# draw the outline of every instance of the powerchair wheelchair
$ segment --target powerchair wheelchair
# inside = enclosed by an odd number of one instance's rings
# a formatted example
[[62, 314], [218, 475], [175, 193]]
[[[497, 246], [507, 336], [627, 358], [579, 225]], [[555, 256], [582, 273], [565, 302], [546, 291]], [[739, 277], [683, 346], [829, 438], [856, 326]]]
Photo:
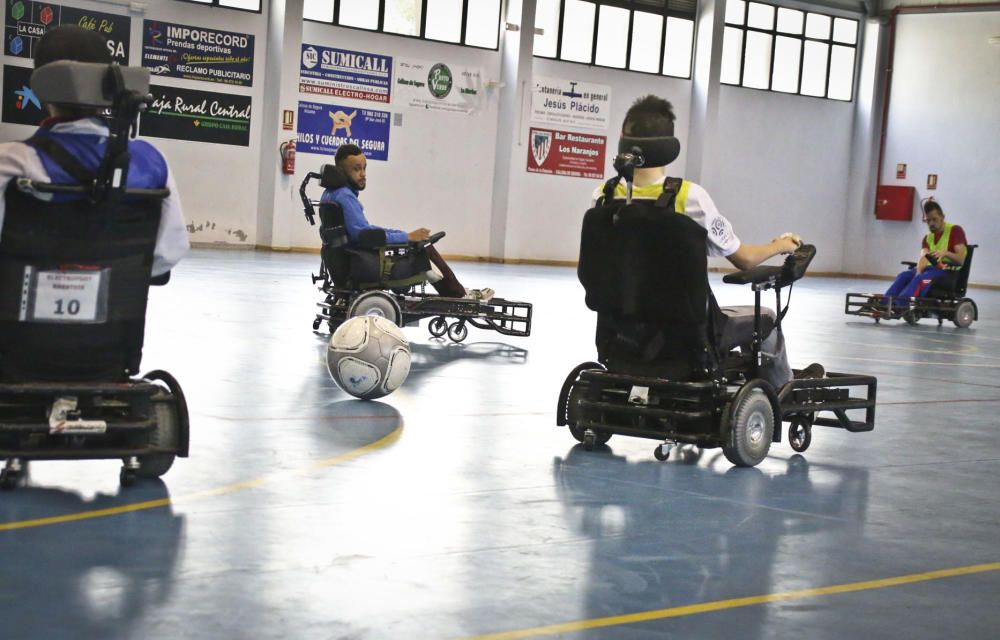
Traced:
[[[922, 318], [936, 317], [940, 327], [946, 319], [952, 322], [959, 328], [966, 328], [979, 318], [977, 304], [966, 295], [973, 254], [978, 245], [967, 245], [967, 254], [960, 270], [950, 271], [930, 284], [925, 297], [896, 297], [870, 293], [847, 293], [845, 299], [845, 314], [870, 317], [878, 324], [882, 319], [891, 320], [901, 319], [910, 325], [917, 325]], [[902, 264], [914, 269], [918, 263], [903, 260]], [[936, 258], [928, 254], [925, 258], [936, 267]]]
[[7, 461], [0, 475], [0, 488], [12, 489], [24, 478], [27, 461], [66, 459], [123, 459], [119, 482], [126, 487], [139, 478], [155, 478], [167, 473], [177, 456], [188, 456], [189, 422], [185, 397], [175, 378], [161, 370], [133, 378], [140, 364], [149, 285], [166, 283], [170, 272], [152, 279], [151, 272], [165, 189], [132, 189], [125, 187], [130, 159], [127, 140], [134, 134], [138, 113], [148, 106], [149, 70], [60, 60], [34, 70], [31, 81], [33, 91], [44, 103], [108, 109], [110, 133], [99, 173], [89, 172], [53, 139], [28, 140], [78, 181], [73, 185], [39, 183], [23, 177], [13, 179], [5, 194], [5, 218], [0, 236], [0, 457]]
[[[766, 457], [772, 443], [782, 441], [782, 422], [788, 422], [788, 440], [794, 451], [803, 452], [810, 446], [813, 426], [832, 426], [856, 432], [873, 430], [877, 380], [870, 376], [830, 373], [819, 379], [793, 379], [777, 388], [761, 376], [774, 355], [764, 352], [761, 345], [772, 331], [780, 338], [781, 322], [789, 307], [781, 311], [781, 291], [804, 276], [816, 248], [804, 244], [780, 266], [762, 266], [724, 276], [726, 283], [750, 285], [755, 295], [754, 307], [718, 308], [707, 279], [706, 230], [685, 215], [673, 212], [673, 193], [651, 205], [613, 199], [614, 186], [624, 174], [631, 195], [631, 173], [616, 163], [620, 175], [607, 183], [605, 202], [587, 212], [583, 222], [578, 276], [585, 289], [587, 306], [598, 313], [597, 334], [598, 362], [585, 362], [569, 372], [558, 398], [556, 425], [568, 427], [572, 436], [590, 450], [617, 434], [662, 440], [653, 453], [658, 460], [666, 460], [673, 445], [691, 444], [704, 448], [722, 447], [725, 456], [734, 466], [756, 466]], [[761, 308], [761, 292], [774, 289], [779, 314]], [[847, 411], [864, 410], [864, 419], [851, 419]]]
[[503, 335], [527, 337], [531, 334], [532, 304], [496, 298], [486, 301], [446, 297], [426, 293], [427, 274], [432, 267], [424, 249], [445, 236], [445, 232], [436, 233], [421, 243], [388, 244], [383, 230], [364, 230], [355, 245], [350, 243], [339, 204], [311, 200], [307, 193], [308, 182], [316, 179], [324, 189], [336, 189], [348, 184], [346, 176], [334, 165], [322, 165], [320, 173], [310, 172], [302, 182], [299, 191], [306, 218], [311, 225], [315, 225], [318, 205], [322, 246], [319, 275], [313, 274], [312, 279], [324, 295], [312, 325], [315, 332], [325, 323], [331, 333], [346, 319], [361, 315], [375, 315], [385, 317], [402, 327], [430, 317], [429, 332], [435, 338], [446, 336], [455, 343], [466, 340], [469, 325], [479, 329], [492, 330]]

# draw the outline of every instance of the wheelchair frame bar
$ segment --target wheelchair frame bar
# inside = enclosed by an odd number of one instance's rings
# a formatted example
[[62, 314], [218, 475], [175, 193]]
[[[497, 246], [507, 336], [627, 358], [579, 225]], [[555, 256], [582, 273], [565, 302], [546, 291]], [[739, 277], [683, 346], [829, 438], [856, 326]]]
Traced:
[[[872, 376], [828, 372], [826, 378], [793, 380], [782, 387], [778, 393], [781, 420], [786, 421], [798, 415], [808, 414], [813, 416], [811, 424], [843, 428], [852, 432], [873, 431], [877, 390], [877, 379]], [[797, 390], [841, 389], [847, 387], [865, 387], [865, 398], [851, 397], [833, 400], [825, 399], [802, 402], [788, 402], [795, 394]], [[865, 421], [850, 420], [845, 411], [865, 409]], [[837, 415], [836, 419], [814, 416], [821, 411], [830, 411]]]

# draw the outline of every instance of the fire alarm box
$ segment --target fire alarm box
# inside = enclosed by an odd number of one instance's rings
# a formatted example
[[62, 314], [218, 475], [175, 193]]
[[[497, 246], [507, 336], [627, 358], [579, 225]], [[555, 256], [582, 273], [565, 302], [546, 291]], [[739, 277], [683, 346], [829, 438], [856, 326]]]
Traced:
[[910, 221], [913, 217], [915, 194], [915, 188], [911, 186], [894, 186], [880, 185], [877, 190], [875, 213], [877, 219], [884, 220]]

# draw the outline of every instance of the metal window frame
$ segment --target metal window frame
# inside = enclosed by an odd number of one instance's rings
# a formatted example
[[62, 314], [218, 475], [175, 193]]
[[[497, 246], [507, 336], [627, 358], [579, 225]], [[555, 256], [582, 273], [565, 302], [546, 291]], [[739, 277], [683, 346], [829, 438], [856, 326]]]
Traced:
[[[631, 0], [582, 0], [595, 6], [595, 15], [590, 56], [590, 62], [568, 60], [563, 57], [563, 39], [565, 28], [565, 9], [567, 0], [559, 0], [558, 32], [556, 38], [556, 54], [552, 56], [532, 54], [536, 57], [573, 64], [580, 64], [592, 67], [606, 68], [661, 77], [685, 79], [691, 79], [692, 73], [694, 40], [692, 40], [692, 48], [686, 76], [680, 76], [664, 73], [664, 54], [667, 41], [668, 17], [690, 20], [693, 24], [696, 18], [670, 8], [669, 1], [664, 2], [664, 7], [659, 11]], [[601, 6], [607, 6], [625, 9], [629, 11], [628, 31], [626, 39], [626, 66], [605, 65], [596, 63], [596, 54], [600, 22], [600, 10]], [[654, 72], [632, 69], [632, 46], [635, 15], [639, 12], [663, 17], [657, 62], [657, 71]]]
[[[732, 28], [741, 30], [742, 43], [740, 58], [739, 79], [737, 83], [721, 83], [730, 86], [737, 86], [747, 89], [842, 102], [854, 102], [858, 60], [857, 52], [860, 39], [860, 19], [851, 18], [793, 7], [787, 7], [757, 0], [746, 0], [743, 10], [742, 25], [724, 20], [724, 28]], [[755, 32], [768, 35], [772, 38], [771, 58], [768, 70], [768, 88], [749, 87], [745, 85], [744, 71], [746, 62], [746, 32]], [[796, 92], [776, 91], [772, 88], [775, 52], [775, 45], [779, 36], [787, 38], [794, 38], [800, 40], [799, 70]], [[820, 96], [810, 95], [801, 93], [804, 70], [804, 55], [806, 43], [811, 41], [827, 45], [827, 52], [824, 85], [824, 94]], [[847, 47], [854, 50], [854, 64], [850, 83], [851, 93], [849, 99], [833, 98], [829, 97], [830, 85], [830, 71], [833, 46]], [[746, 23], [750, 3], [771, 6], [775, 10], [771, 30], [751, 27]], [[796, 34], [777, 30], [777, 12], [781, 8], [799, 11], [804, 14], [801, 33]], [[805, 36], [807, 18], [810, 13], [830, 18], [830, 31], [827, 39]], [[855, 43], [850, 44], [833, 40], [834, 31], [833, 25], [837, 18], [853, 21], [855, 25]]]
[[418, 35], [403, 34], [385, 31], [386, 0], [370, 0], [379, 2], [377, 28], [371, 29], [341, 24], [341, 0], [333, 0], [334, 7], [333, 21], [316, 20], [303, 18], [305, 21], [331, 25], [340, 28], [357, 30], [369, 33], [379, 33], [395, 37], [399, 37], [483, 50], [499, 50], [501, 30], [501, 20], [504, 4], [503, 0], [498, 5], [496, 21], [497, 33], [496, 46], [488, 47], [472, 44], [467, 44], [468, 30], [469, 5], [476, 0], [462, 0], [462, 11], [460, 33], [460, 42], [454, 42], [426, 37], [428, 0], [421, 0], [421, 11]]
[[219, 4], [220, 0], [211, 0], [207, 2], [195, 0], [176, 0], [179, 1], [204, 7], [217, 8], [229, 10], [239, 11], [247, 13], [254, 13], [261, 14], [263, 11], [264, 0], [257, 0], [258, 4], [258, 8], [256, 10], [230, 6], [226, 6]]

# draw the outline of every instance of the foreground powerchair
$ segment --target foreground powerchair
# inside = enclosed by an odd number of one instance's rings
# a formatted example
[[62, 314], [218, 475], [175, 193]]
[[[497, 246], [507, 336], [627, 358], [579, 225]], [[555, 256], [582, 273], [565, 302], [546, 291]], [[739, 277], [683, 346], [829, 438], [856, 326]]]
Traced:
[[313, 284], [318, 283], [325, 297], [313, 322], [313, 330], [319, 330], [324, 323], [331, 333], [346, 319], [361, 315], [375, 315], [387, 318], [401, 327], [430, 317], [429, 333], [437, 339], [446, 335], [454, 342], [462, 342], [468, 336], [468, 325], [510, 336], [530, 336], [532, 307], [530, 303], [494, 298], [487, 301], [445, 297], [426, 293], [427, 272], [432, 268], [425, 249], [445, 236], [444, 231], [433, 234], [427, 241], [416, 243], [388, 244], [384, 230], [369, 229], [362, 232], [357, 243], [350, 243], [344, 222], [343, 211], [337, 203], [312, 201], [306, 192], [309, 182], [316, 179], [324, 189], [336, 189], [348, 184], [346, 175], [334, 165], [327, 164], [317, 173], [309, 172], [299, 189], [306, 219], [315, 226], [318, 206], [322, 246], [320, 272], [312, 276]]
[[[877, 323], [884, 319], [889, 320], [903, 319], [908, 325], [917, 325], [922, 318], [936, 317], [940, 327], [946, 319], [952, 322], [959, 328], [967, 328], [978, 319], [978, 305], [966, 295], [973, 254], [978, 245], [968, 245], [966, 257], [960, 269], [947, 272], [929, 285], [926, 297], [902, 297], [871, 293], [847, 293], [845, 300], [845, 314], [870, 317]], [[936, 259], [928, 253], [925, 258], [936, 267]], [[904, 265], [914, 269], [917, 263], [903, 260]]]
[[[590, 210], [584, 217], [578, 275], [586, 291], [586, 304], [598, 313], [597, 334], [598, 361], [582, 363], [570, 372], [558, 398], [557, 425], [568, 426], [571, 434], [589, 450], [617, 434], [661, 440], [653, 453], [658, 460], [666, 460], [673, 445], [691, 444], [704, 448], [721, 447], [726, 458], [737, 466], [755, 466], [765, 458], [772, 443], [782, 441], [782, 422], [789, 422], [788, 437], [793, 450], [803, 452], [810, 446], [813, 425], [840, 427], [852, 432], [873, 430], [877, 379], [869, 376], [830, 373], [819, 379], [795, 379], [776, 389], [760, 375], [771, 356], [760, 347], [771, 331], [781, 332], [781, 322], [788, 308], [781, 310], [781, 291], [803, 276], [816, 250], [805, 244], [780, 266], [764, 266], [725, 275], [726, 283], [750, 285], [756, 298], [753, 307], [718, 308], [707, 281], [706, 230], [688, 217], [673, 211], [673, 193], [652, 202], [611, 200], [616, 179], [607, 184], [605, 203]], [[775, 290], [778, 314], [761, 308], [761, 292]], [[631, 193], [631, 175], [616, 162], [620, 178], [624, 172]], [[848, 410], [864, 411], [863, 420], [851, 419]]]
[[[20, 482], [27, 461], [65, 459], [123, 459], [120, 484], [128, 486], [138, 478], [159, 477], [168, 471], [176, 456], [187, 457], [189, 424], [184, 396], [175, 378], [160, 370], [133, 379], [141, 360], [148, 291], [163, 200], [169, 191], [125, 188], [129, 163], [128, 138], [148, 100], [149, 70], [60, 60], [33, 71], [32, 89], [44, 103], [110, 109], [110, 135], [99, 173], [91, 175], [53, 140], [31, 141], [79, 182], [70, 186], [14, 179], [5, 193], [6, 212], [0, 239], [0, 455], [7, 463], [0, 475], [0, 486], [9, 490]], [[158, 277], [156, 284], [165, 284], [170, 273]]]

